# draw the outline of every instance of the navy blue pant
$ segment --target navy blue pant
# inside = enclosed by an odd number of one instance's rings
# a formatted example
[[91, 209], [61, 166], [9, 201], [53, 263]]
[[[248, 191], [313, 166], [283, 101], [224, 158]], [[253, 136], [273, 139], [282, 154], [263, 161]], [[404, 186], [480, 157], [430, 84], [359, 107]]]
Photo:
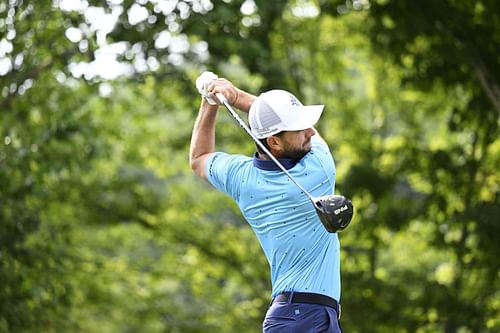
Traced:
[[263, 333], [342, 333], [339, 323], [336, 309], [328, 306], [314, 304], [279, 302], [274, 302], [268, 310], [263, 325]]

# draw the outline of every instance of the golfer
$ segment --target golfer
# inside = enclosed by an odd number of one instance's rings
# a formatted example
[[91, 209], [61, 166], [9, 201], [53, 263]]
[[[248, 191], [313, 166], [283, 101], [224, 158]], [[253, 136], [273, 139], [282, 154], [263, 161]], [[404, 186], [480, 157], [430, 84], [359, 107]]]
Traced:
[[215, 151], [215, 133], [216, 117], [220, 104], [215, 95], [221, 92], [231, 105], [247, 113], [252, 132], [285, 167], [300, 184], [315, 197], [333, 194], [335, 185], [335, 165], [327, 144], [314, 128], [322, 113], [324, 105], [304, 106], [292, 93], [282, 90], [266, 91], [257, 97], [241, 90], [225, 79], [214, 79], [213, 77], [197, 85], [203, 97], [192, 135], [190, 150], [190, 164], [195, 174], [211, 183], [214, 187], [232, 197], [238, 205], [243, 215], [255, 233], [270, 265], [272, 284], [272, 301], [263, 323], [263, 333], [321, 332], [336, 333], [341, 332], [339, 321], [340, 313], [340, 248], [337, 234], [327, 232], [321, 223], [311, 202], [257, 145], [257, 151], [252, 157]]

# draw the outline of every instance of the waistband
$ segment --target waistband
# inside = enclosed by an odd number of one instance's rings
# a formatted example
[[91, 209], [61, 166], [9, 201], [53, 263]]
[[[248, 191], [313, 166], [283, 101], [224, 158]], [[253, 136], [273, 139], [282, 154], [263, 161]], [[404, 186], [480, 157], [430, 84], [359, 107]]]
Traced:
[[313, 293], [295, 292], [284, 292], [279, 294], [273, 299], [271, 303], [278, 302], [299, 303], [316, 304], [328, 306], [334, 308], [339, 313], [339, 303], [334, 299], [328, 296], [320, 294]]

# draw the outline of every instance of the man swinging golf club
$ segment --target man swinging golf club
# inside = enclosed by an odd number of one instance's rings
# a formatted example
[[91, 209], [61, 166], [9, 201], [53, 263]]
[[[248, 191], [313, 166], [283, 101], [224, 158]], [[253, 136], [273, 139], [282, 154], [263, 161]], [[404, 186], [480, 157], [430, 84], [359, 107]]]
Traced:
[[[190, 150], [190, 165], [195, 173], [221, 191], [231, 196], [254, 231], [270, 265], [272, 284], [272, 301], [263, 323], [263, 332], [327, 332], [334, 333], [341, 332], [339, 321], [340, 313], [340, 246], [336, 231], [342, 231], [350, 222], [353, 210], [351, 202], [342, 196], [333, 196], [335, 185], [335, 165], [328, 147], [313, 126], [319, 121], [324, 105], [304, 106], [295, 96], [285, 90], [273, 90], [263, 93], [257, 97], [241, 90], [225, 79], [219, 79], [213, 73], [205, 72], [197, 80], [196, 85], [203, 98], [192, 134]], [[257, 151], [253, 158], [215, 151], [215, 127], [217, 110], [222, 102], [238, 121], [231, 105], [249, 114], [250, 130], [244, 123], [240, 123], [257, 143]]]

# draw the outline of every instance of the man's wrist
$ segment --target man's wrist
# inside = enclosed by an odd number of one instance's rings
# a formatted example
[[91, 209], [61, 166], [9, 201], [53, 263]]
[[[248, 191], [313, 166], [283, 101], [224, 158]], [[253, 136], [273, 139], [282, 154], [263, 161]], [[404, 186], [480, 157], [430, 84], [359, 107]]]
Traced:
[[232, 104], [233, 105], [237, 107], [238, 107], [238, 103], [240, 95], [240, 89], [236, 88], [235, 91], [236, 91], [236, 95], [235, 99]]
[[242, 90], [237, 88], [236, 91], [237, 93], [235, 102], [232, 104], [242, 111], [248, 113], [251, 106], [256, 97]]
[[214, 111], [218, 109], [219, 105], [217, 104], [215, 104], [215, 105], [208, 102], [206, 98], [202, 98], [202, 102], [201, 104], [200, 111], [205, 110], [212, 110]]

